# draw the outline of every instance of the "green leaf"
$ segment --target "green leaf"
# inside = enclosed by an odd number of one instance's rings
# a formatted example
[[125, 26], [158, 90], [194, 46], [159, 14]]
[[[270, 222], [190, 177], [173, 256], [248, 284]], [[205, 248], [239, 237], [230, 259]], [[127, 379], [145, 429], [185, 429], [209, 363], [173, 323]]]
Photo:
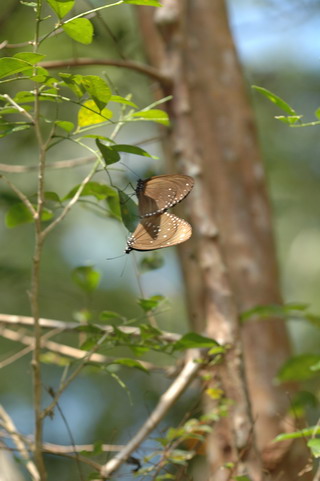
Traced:
[[270, 91], [262, 87], [261, 87], [254, 85], [251, 87], [263, 95], [280, 108], [289, 114], [295, 116], [296, 114], [295, 110], [288, 104], [282, 99], [278, 96], [274, 94]]
[[122, 220], [125, 226], [130, 232], [134, 231], [138, 222], [139, 217], [137, 204], [132, 200], [124, 191], [118, 190], [119, 197], [120, 201], [120, 208]]
[[165, 299], [164, 296], [159, 295], [155, 295], [147, 299], [139, 299], [138, 301], [138, 305], [146, 312], [147, 312], [156, 308], [157, 308], [160, 303]]
[[320, 439], [318, 438], [313, 438], [315, 439], [310, 439], [307, 444], [310, 449], [314, 458], [320, 458]]
[[277, 379], [282, 382], [289, 381], [302, 381], [314, 378], [318, 374], [312, 371], [312, 367], [317, 364], [320, 360], [320, 355], [308, 354], [303, 354], [298, 356], [293, 357], [286, 362], [281, 368], [277, 376]]
[[150, 155], [150, 154], [143, 149], [139, 147], [130, 145], [122, 144], [117, 144], [112, 146], [113, 150], [114, 150], [118, 152], [123, 152], [137, 155], [144, 156], [155, 159], [158, 159], [158, 157]]
[[59, 75], [63, 80], [63, 84], [71, 89], [75, 95], [80, 98], [84, 95], [85, 91], [84, 86], [83, 88], [82, 82], [83, 76], [78, 74], [74, 75], [75, 74], [63, 73], [59, 73]]
[[61, 201], [57, 193], [56, 192], [48, 191], [44, 193], [44, 197], [46, 201], [50, 201], [61, 204]]
[[315, 425], [317, 426], [313, 426], [296, 431], [291, 433], [286, 433], [280, 434], [272, 441], [275, 442], [279, 442], [284, 440], [293, 439], [304, 438], [319, 435], [320, 433], [320, 425]]
[[92, 43], [93, 35], [94, 32], [92, 23], [88, 19], [84, 18], [79, 18], [66, 22], [62, 27], [65, 32], [69, 37], [78, 42], [87, 45]]
[[100, 281], [101, 275], [98, 271], [94, 270], [92, 266], [79, 266], [73, 270], [71, 276], [74, 283], [79, 287], [86, 292], [91, 292], [96, 289]]
[[[93, 196], [99, 200], [103, 200], [110, 196], [118, 195], [114, 189], [107, 185], [92, 181], [87, 183], [83, 189], [81, 193], [81, 197], [86, 196]], [[75, 194], [78, 190], [80, 186], [80, 184], [74, 187], [63, 199], [64, 200], [73, 198]]]
[[252, 481], [251, 478], [245, 475], [238, 475], [240, 476], [235, 476], [233, 479], [236, 481]]
[[106, 106], [110, 99], [112, 94], [110, 88], [104, 79], [98, 76], [90, 75], [86, 75], [88, 76], [83, 76], [82, 81], [83, 86], [97, 106], [100, 111]]
[[64, 17], [73, 7], [75, 2], [75, 0], [47, 0], [48, 3], [60, 19]]
[[109, 364], [116, 364], [121, 365], [132, 368], [136, 368], [144, 372], [149, 373], [149, 372], [139, 361], [129, 358], [122, 358], [113, 361]]
[[55, 123], [56, 125], [69, 133], [74, 129], [74, 124], [72, 122], [68, 121], [63, 121], [57, 120], [59, 121], [55, 121]]
[[23, 60], [15, 58], [7, 57], [3, 57], [1, 58], [0, 59], [0, 78], [1, 78], [19, 73], [24, 71], [30, 69], [30, 64]]
[[143, 120], [156, 122], [166, 126], [170, 126], [168, 115], [165, 111], [158, 109], [150, 109], [152, 110], [145, 111], [141, 111], [133, 113], [132, 116], [138, 119], [139, 120]]
[[155, 270], [161, 268], [164, 264], [164, 258], [159, 252], [155, 251], [151, 253], [150, 254], [143, 257], [139, 264], [141, 272], [147, 272], [153, 270]]
[[297, 123], [303, 116], [301, 115], [295, 115], [291, 116], [275, 116], [275, 119], [279, 120], [284, 123], [288, 125], [293, 125]]
[[298, 310], [298, 314], [307, 310], [309, 306], [308, 304], [289, 303], [284, 305], [263, 305], [257, 306], [251, 309], [246, 311], [241, 314], [241, 320], [246, 321], [251, 318], [264, 319], [269, 318], [280, 317], [285, 319], [290, 318], [296, 315]]
[[209, 338], [205, 337], [193, 332], [191, 332], [184, 335], [179, 341], [175, 342], [172, 346], [174, 350], [183, 350], [193, 348], [210, 348], [219, 345], [214, 339]]
[[105, 162], [107, 166], [115, 163], [119, 161], [120, 160], [120, 156], [116, 150], [114, 150], [114, 146], [108, 146], [104, 144], [98, 139], [96, 139], [96, 144], [100, 151]]
[[131, 4], [147, 6], [160, 7], [162, 7], [162, 5], [159, 1], [155, 0], [124, 0], [124, 3]]
[[130, 107], [138, 108], [138, 106], [136, 104], [129, 100], [121, 96], [116, 95], [112, 95], [110, 101], [111, 101], [125, 105], [132, 106]]
[[31, 124], [28, 124], [24, 122], [18, 123], [9, 123], [5, 122], [0, 124], [0, 138], [2, 138], [13, 133], [31, 128]]
[[109, 109], [105, 108], [100, 112], [98, 108], [93, 100], [85, 101], [79, 110], [78, 115], [78, 127], [84, 127], [101, 123], [107, 121], [112, 118], [113, 112]]
[[110, 320], [115, 319], [122, 319], [122, 316], [119, 314], [115, 312], [111, 311], [103, 311], [100, 313], [99, 320], [102, 322], [110, 322]]
[[29, 63], [29, 64], [33, 65], [39, 62], [45, 58], [47, 56], [41, 54], [30, 52], [21, 52], [14, 55], [13, 54], [13, 58], [16, 58], [24, 61]]
[[[31, 213], [24, 203], [20, 202], [19, 203], [13, 204], [7, 212], [6, 215], [5, 220], [7, 227], [11, 228], [24, 223], [30, 223], [34, 221], [33, 217]], [[44, 208], [42, 214], [41, 221], [48, 221], [53, 217], [53, 213], [49, 210]]]

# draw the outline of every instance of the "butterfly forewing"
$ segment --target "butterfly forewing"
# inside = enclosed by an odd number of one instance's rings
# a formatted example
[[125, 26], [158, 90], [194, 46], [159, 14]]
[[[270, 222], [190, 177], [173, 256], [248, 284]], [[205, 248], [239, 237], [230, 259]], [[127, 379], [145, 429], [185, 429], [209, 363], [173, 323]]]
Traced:
[[192, 233], [192, 229], [189, 223], [182, 219], [172, 214], [165, 212], [166, 213], [150, 216], [142, 219], [133, 233], [128, 240], [125, 252], [128, 253], [132, 250], [144, 251], [147, 250], [154, 250], [179, 244], [189, 239]]
[[162, 175], [143, 180], [139, 180], [136, 188], [136, 192], [139, 203], [139, 213], [141, 217], [152, 216], [156, 214], [161, 214], [181, 201], [189, 194], [193, 187], [194, 183], [193, 178], [186, 175]]

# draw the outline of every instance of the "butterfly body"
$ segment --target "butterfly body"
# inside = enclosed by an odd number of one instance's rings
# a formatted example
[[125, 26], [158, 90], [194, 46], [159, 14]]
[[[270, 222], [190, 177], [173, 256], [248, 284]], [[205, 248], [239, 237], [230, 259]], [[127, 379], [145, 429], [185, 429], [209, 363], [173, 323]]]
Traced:
[[173, 214], [166, 212], [162, 214], [155, 214], [155, 215], [143, 218], [133, 233], [128, 239], [125, 253], [128, 253], [132, 250], [142, 251], [159, 249], [175, 245], [185, 241], [191, 237], [192, 229], [189, 223]]
[[135, 190], [139, 203], [139, 214], [142, 218], [164, 213], [168, 209], [179, 203], [189, 194], [193, 187], [194, 183], [194, 179], [190, 176], [177, 174], [178, 175], [162, 175], [148, 178], [143, 180], [139, 179]]

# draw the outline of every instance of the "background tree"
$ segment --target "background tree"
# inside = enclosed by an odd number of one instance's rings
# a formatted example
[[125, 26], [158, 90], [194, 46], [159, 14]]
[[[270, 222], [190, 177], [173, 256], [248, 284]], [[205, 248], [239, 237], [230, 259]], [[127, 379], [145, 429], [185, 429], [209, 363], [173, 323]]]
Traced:
[[[276, 433], [295, 430], [297, 404], [292, 418], [286, 415], [294, 399], [272, 381], [290, 352], [287, 334], [281, 317], [296, 315], [317, 322], [317, 318], [306, 314], [305, 307], [271, 308], [281, 302], [265, 185], [252, 114], [245, 95], [241, 73], [228, 27], [224, 3], [200, 2], [195, 3], [165, 2], [157, 14], [156, 27], [153, 20], [154, 8], [139, 8], [138, 16], [153, 68], [142, 63], [131, 16], [127, 17], [128, 5], [108, 10], [107, 22], [101, 15], [106, 5], [68, 13], [74, 2], [50, 1], [50, 5], [60, 21], [46, 24], [46, 32], [55, 31], [60, 35], [48, 40], [47, 58], [32, 69], [36, 56], [16, 57], [16, 72], [5, 58], [2, 64], [4, 82], [25, 82], [25, 90], [8, 89], [2, 100], [4, 151], [19, 152], [19, 165], [0, 164], [8, 189], [2, 197], [10, 207], [6, 214], [7, 225], [15, 227], [15, 234], [5, 236], [10, 253], [16, 253], [14, 241], [20, 228], [25, 240], [20, 263], [6, 262], [7, 254], [3, 252], [3, 270], [6, 274], [8, 297], [4, 296], [2, 323], [28, 326], [28, 297], [22, 294], [29, 285], [29, 273], [20, 266], [29, 265], [34, 233], [19, 223], [35, 220], [37, 244], [33, 265], [33, 316], [37, 321], [39, 306], [44, 320], [35, 323], [36, 346], [33, 357], [36, 417], [36, 466], [27, 453], [27, 445], [16, 445], [33, 479], [45, 479], [50, 460], [43, 463], [44, 449], [59, 456], [81, 450], [81, 436], [73, 423], [76, 413], [66, 412], [68, 397], [73, 406], [86, 401], [86, 394], [97, 392], [93, 384], [94, 377], [112, 416], [105, 414], [107, 422], [93, 418], [94, 408], [86, 418], [81, 417], [82, 437], [86, 443], [95, 423], [98, 429], [91, 437], [94, 444], [84, 446], [96, 457], [88, 459], [76, 454], [76, 479], [81, 477], [79, 465], [84, 463], [106, 478], [127, 459], [139, 469], [138, 476], [154, 479], [187, 478], [188, 460], [203, 450], [205, 434], [212, 430], [205, 444], [208, 460], [206, 471], [201, 467], [193, 475], [198, 479], [230, 479], [242, 474], [242, 479], [297, 479], [300, 469], [307, 471], [306, 442], [292, 443], [289, 433], [281, 443], [270, 444]], [[133, 144], [159, 133], [152, 130], [142, 140], [141, 127], [137, 127], [138, 140], [132, 141], [137, 120], [151, 120], [167, 125], [167, 116], [155, 104], [143, 109], [137, 107], [137, 97], [145, 105], [154, 100], [143, 101], [142, 74], [156, 82], [158, 99], [173, 94], [167, 109], [173, 124], [165, 148], [174, 170], [187, 172], [196, 178], [196, 189], [184, 203], [194, 228], [193, 241], [182, 246], [181, 251], [193, 329], [206, 336], [188, 335], [183, 337], [171, 332], [159, 332], [154, 323], [175, 330], [172, 320], [161, 318], [164, 298], [156, 294], [164, 294], [174, 273], [162, 270], [140, 276], [134, 281], [142, 291], [138, 309], [129, 290], [107, 296], [99, 286], [100, 275], [92, 266], [92, 259], [103, 270], [107, 250], [114, 236], [111, 225], [121, 218], [130, 230], [137, 219], [133, 203], [122, 191], [128, 181], [128, 169], [118, 173], [116, 161], [131, 154], [149, 155]], [[137, 415], [137, 407], [146, 402], [139, 392], [146, 393], [144, 370], [154, 371], [160, 361], [172, 364], [172, 354], [190, 348], [211, 347], [211, 363], [204, 359], [205, 368], [201, 370], [204, 416], [194, 406], [199, 396], [191, 391], [179, 400], [181, 394], [202, 366], [193, 361], [202, 355], [191, 350], [175, 381], [167, 381], [158, 393], [166, 392], [159, 401], [153, 394], [148, 407]], [[32, 350], [32, 334], [6, 328], [2, 332], [4, 338], [28, 345], [25, 349], [4, 358], [1, 368], [11, 365], [19, 386], [26, 382], [30, 393], [30, 372], [20, 360]], [[56, 445], [42, 444], [42, 425], [54, 406], [68, 425], [67, 446]], [[61, 282], [70, 268], [65, 266], [59, 253], [69, 231], [58, 221], [70, 218], [75, 234], [64, 252], [75, 268], [72, 273], [73, 285], [84, 294], [80, 301], [78, 293], [49, 283], [56, 278]], [[152, 453], [140, 453], [141, 443], [162, 420], [170, 407], [176, 415], [160, 426], [162, 450], [156, 442]], [[76, 238], [81, 238], [80, 245], [91, 244], [84, 226], [86, 222], [103, 241], [102, 253], [98, 256], [91, 247], [91, 263], [77, 248]], [[34, 154], [25, 153], [18, 147], [33, 138], [33, 122], [40, 149], [40, 175], [36, 183]], [[78, 42], [88, 44], [92, 41], [93, 24], [95, 33], [95, 54], [92, 58], [84, 45], [79, 56], [67, 51], [65, 33]], [[318, 357], [309, 355], [308, 362], [289, 363], [281, 379], [297, 379], [292, 372], [299, 367], [307, 378]], [[38, 266], [42, 234], [52, 232], [55, 236], [42, 257], [43, 270], [51, 277], [42, 277], [39, 297]], [[113, 384], [110, 398], [110, 380], [127, 389], [133, 399], [132, 420], [136, 434], [128, 433], [127, 400], [122, 406], [123, 391]], [[69, 383], [90, 362], [99, 367], [96, 377], [87, 369], [77, 395]], [[101, 214], [96, 228], [83, 209], [77, 215], [71, 207], [77, 202]], [[61, 161], [60, 141], [63, 137], [73, 142], [64, 144], [64, 155], [82, 155], [82, 148], [90, 149], [89, 157]], [[123, 80], [103, 71], [101, 81], [101, 65], [125, 67], [127, 73]], [[57, 332], [52, 330], [40, 341], [42, 327], [73, 331], [73, 335], [47, 340]], [[141, 261], [140, 269], [159, 267], [162, 262], [160, 256], [149, 256]], [[16, 443], [13, 433], [16, 429], [7, 413], [2, 411], [2, 424]], [[17, 302], [9, 303], [14, 284], [23, 274]], [[84, 133], [101, 122], [100, 113], [105, 117], [101, 130], [94, 130], [95, 143]], [[63, 465], [55, 465], [52, 476], [70, 479]], [[258, 318], [270, 318], [240, 325], [240, 318], [249, 319], [251, 307]], [[6, 375], [2, 384], [3, 393], [16, 390]], [[119, 454], [106, 463], [102, 452], [119, 449]], [[107, 445], [122, 428], [125, 432], [117, 438], [124, 446]], [[66, 364], [73, 374], [60, 380], [61, 366]], [[25, 46], [3, 43], [7, 53]], [[66, 59], [57, 61], [56, 50], [60, 43]], [[171, 308], [171, 318], [183, 319], [184, 313]], [[313, 437], [317, 430], [311, 429], [294, 435]], [[125, 369], [136, 368], [133, 385]], [[41, 413], [40, 399], [42, 379], [45, 408]], [[110, 185], [105, 185], [107, 176], [99, 171], [106, 163]], [[123, 141], [119, 132], [122, 125], [129, 125]], [[83, 360], [70, 366], [65, 356]], [[39, 2], [36, 8], [38, 25], [42, 25]], [[225, 354], [210, 338], [227, 347]], [[69, 176], [60, 174], [62, 169], [73, 168]], [[74, 75], [60, 70], [74, 66]], [[15, 132], [16, 144], [10, 143], [10, 132]], [[17, 112], [29, 120], [24, 122], [14, 116]], [[23, 21], [23, 27], [33, 26], [30, 8], [30, 23]], [[75, 346], [75, 334], [78, 330], [80, 346]], [[245, 357], [246, 379], [242, 364], [242, 350]], [[29, 84], [36, 81], [36, 97]], [[37, 36], [35, 45], [43, 46], [41, 37]], [[147, 167], [157, 165], [149, 156]], [[112, 39], [107, 47], [105, 30]], [[309, 443], [310, 448], [316, 454], [316, 443]], [[15, 177], [16, 173], [25, 174], [18, 182]], [[18, 31], [27, 39], [31, 32]], [[33, 197], [38, 182], [38, 201]], [[112, 102], [122, 105], [121, 110], [114, 108]], [[51, 164], [44, 161], [45, 150]], [[140, 168], [129, 158], [131, 167]], [[154, 407], [153, 414], [148, 418], [147, 412]], [[139, 79], [139, 89], [135, 90], [135, 81]], [[124, 18], [129, 20], [124, 33]], [[17, 9], [15, 21], [23, 10]], [[133, 99], [124, 97], [133, 91]], [[107, 216], [116, 219], [107, 224]], [[131, 33], [131, 41], [123, 41]], [[59, 103], [67, 102], [65, 110]], [[51, 94], [53, 103], [46, 102]], [[151, 437], [144, 447], [150, 447]]]

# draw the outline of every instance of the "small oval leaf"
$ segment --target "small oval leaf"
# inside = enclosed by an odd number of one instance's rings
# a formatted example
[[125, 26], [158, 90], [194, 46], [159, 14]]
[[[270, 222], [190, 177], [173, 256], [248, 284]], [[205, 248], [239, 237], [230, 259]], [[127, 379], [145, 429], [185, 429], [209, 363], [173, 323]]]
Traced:
[[92, 23], [88, 19], [84, 18], [78, 18], [65, 23], [62, 27], [65, 32], [69, 37], [78, 42], [87, 45], [92, 43], [93, 35], [94, 32]]

